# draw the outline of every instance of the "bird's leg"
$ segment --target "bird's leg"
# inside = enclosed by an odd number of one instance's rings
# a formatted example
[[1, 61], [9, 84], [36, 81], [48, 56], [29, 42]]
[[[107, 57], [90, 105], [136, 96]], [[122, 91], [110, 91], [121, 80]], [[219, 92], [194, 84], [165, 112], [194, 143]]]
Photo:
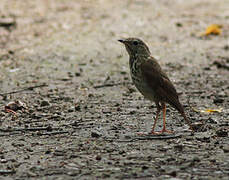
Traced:
[[173, 133], [173, 131], [170, 131], [166, 129], [166, 104], [164, 103], [162, 103], [163, 115], [163, 129], [158, 133], [164, 133], [165, 132], [169, 133]]
[[159, 102], [156, 102], [156, 104], [157, 110], [156, 115], [152, 129], [150, 133], [140, 132], [136, 133], [139, 135], [144, 135], [155, 134], [159, 134], [153, 130], [155, 129], [158, 118], [161, 111], [161, 105], [160, 107]]
[[158, 118], [161, 111], [161, 107], [158, 102], [157, 104], [156, 102], [157, 110], [156, 115], [152, 129], [150, 133], [151, 134], [159, 134], [153, 130], [155, 129]]

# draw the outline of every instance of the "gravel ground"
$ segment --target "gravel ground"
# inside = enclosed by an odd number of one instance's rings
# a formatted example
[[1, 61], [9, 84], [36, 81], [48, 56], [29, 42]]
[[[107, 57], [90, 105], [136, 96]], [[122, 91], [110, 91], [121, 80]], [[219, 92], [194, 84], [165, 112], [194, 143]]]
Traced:
[[[0, 9], [0, 132], [1, 139], [0, 150], [0, 179], [146, 179], [229, 179], [229, 173], [229, 97], [229, 71], [229, 0], [195, 0], [191, 1], [171, 0], [118, 0], [114, 1], [102, 0], [79, 0], [75, 1], [65, 0], [26, 0], [22, 1], [12, 0], [1, 0]], [[172, 108], [167, 109], [167, 127], [176, 133], [172, 135], [156, 136], [140, 136], [136, 134], [142, 131], [149, 132], [152, 125], [156, 110], [155, 105], [144, 99], [131, 83], [128, 64], [128, 56], [123, 46], [116, 40], [122, 37], [137, 37], [143, 39], [149, 46], [153, 56], [157, 58], [162, 67], [167, 73], [180, 93], [180, 99], [191, 121], [196, 129], [196, 133], [192, 135], [180, 114]], [[222, 33], [218, 35], [200, 36], [210, 24], [217, 24], [222, 25]], [[6, 111], [7, 108], [15, 108], [15, 113]], [[156, 130], [161, 129], [161, 120]]]

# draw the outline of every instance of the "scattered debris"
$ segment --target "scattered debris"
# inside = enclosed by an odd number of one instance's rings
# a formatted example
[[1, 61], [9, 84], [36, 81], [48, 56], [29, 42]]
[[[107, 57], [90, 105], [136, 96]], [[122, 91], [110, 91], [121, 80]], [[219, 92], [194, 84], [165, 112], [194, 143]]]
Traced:
[[9, 102], [5, 107], [5, 111], [7, 112], [14, 113], [12, 114], [16, 115], [16, 111], [18, 110], [27, 109], [26, 104], [18, 100], [15, 101], [11, 102]]

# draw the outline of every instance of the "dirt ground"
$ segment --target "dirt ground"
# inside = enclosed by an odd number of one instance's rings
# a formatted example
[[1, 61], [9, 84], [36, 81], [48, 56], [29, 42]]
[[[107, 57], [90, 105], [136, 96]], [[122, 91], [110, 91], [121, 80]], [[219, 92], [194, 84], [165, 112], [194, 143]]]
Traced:
[[[117, 0], [113, 1], [103, 0], [26, 0], [22, 1], [14, 0], [0, 0], [0, 143], [0, 179], [103, 179], [209, 179], [229, 179], [229, 83], [229, 0], [194, 0], [190, 1], [174, 0]], [[146, 99], [135, 89], [130, 80], [127, 51], [117, 40], [122, 37], [137, 37], [143, 39], [149, 46], [153, 56], [157, 58], [162, 67], [167, 73], [180, 93], [180, 100], [196, 130], [195, 135], [190, 132], [187, 125], [177, 111], [171, 108], [167, 109], [167, 126], [176, 134], [160, 136], [139, 136], [136, 132], [149, 132], [152, 125], [156, 110], [155, 105]], [[210, 24], [217, 24], [222, 25], [222, 33], [218, 35], [200, 36]], [[24, 102], [16, 110], [16, 114], [6, 112], [6, 104], [16, 101]], [[161, 129], [161, 120], [156, 130]], [[206, 110], [217, 110], [211, 113]]]

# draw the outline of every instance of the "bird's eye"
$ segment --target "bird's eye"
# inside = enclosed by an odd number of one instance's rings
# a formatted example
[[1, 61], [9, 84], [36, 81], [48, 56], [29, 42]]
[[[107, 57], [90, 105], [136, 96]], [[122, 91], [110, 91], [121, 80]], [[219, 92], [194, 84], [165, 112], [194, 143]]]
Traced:
[[135, 45], [138, 45], [138, 41], [133, 41], [134, 46]]

